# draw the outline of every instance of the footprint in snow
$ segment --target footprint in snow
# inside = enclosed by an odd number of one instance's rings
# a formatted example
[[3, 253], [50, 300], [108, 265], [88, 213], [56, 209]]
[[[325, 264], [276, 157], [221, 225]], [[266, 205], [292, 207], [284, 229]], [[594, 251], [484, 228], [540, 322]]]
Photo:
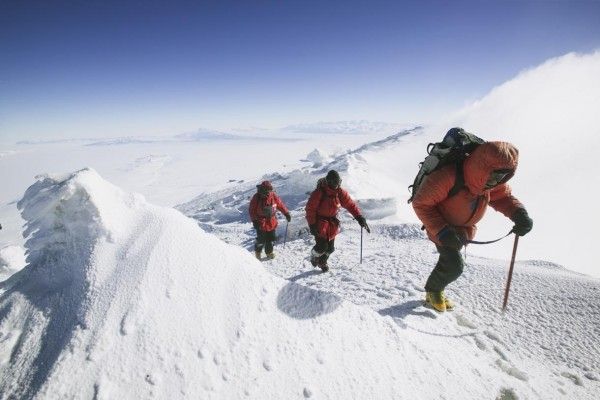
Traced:
[[501, 388], [500, 392], [496, 398], [496, 400], [516, 400], [519, 398], [516, 394], [513, 388]]
[[477, 347], [481, 350], [486, 351], [488, 350], [488, 348], [484, 341], [480, 338], [478, 336], [474, 336], [475, 343]]
[[499, 336], [492, 332], [488, 330], [485, 330], [484, 333], [488, 338], [492, 340], [502, 344], [503, 343]]
[[456, 314], [456, 321], [458, 325], [464, 327], [472, 329], [476, 329], [478, 327], [468, 319], [462, 314]]
[[421, 293], [425, 293], [425, 289], [421, 286], [413, 282], [411, 282], [411, 286], [412, 285], [414, 290]]
[[562, 372], [561, 375], [562, 376], [568, 379], [574, 384], [578, 386], [583, 386], [583, 382], [581, 378], [577, 375], [569, 372]]
[[130, 332], [131, 328], [131, 324], [129, 316], [129, 312], [127, 312], [122, 318], [120, 324], [120, 335], [125, 336]]
[[267, 371], [272, 371], [272, 366], [269, 360], [265, 360], [263, 363], [263, 368]]
[[503, 360], [508, 362], [508, 358], [503, 350], [498, 347], [499, 346], [494, 346], [493, 349], [501, 358]]
[[595, 374], [591, 372], [587, 372], [584, 376], [588, 379], [594, 381], [600, 381], [600, 378]]
[[515, 367], [509, 363], [500, 359], [496, 360], [496, 365], [504, 372], [510, 376], [514, 377], [520, 380], [525, 382], [529, 379], [527, 374], [524, 372]]

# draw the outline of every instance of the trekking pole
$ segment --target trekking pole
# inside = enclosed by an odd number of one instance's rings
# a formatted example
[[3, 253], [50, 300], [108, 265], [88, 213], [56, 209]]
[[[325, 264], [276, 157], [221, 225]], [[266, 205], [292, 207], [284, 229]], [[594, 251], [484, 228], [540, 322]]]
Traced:
[[515, 236], [513, 248], [511, 261], [509, 271], [506, 287], [504, 299], [502, 309], [503, 313], [505, 311], [508, 300], [508, 297], [511, 283], [516, 254], [518, 243], [519, 236], [515, 234]]
[[289, 222], [286, 222], [286, 226], [285, 230], [283, 246], [285, 249], [285, 244], [286, 244], [288, 228]]
[[362, 264], [362, 258], [363, 240], [363, 228], [361, 225], [360, 247], [360, 264]]

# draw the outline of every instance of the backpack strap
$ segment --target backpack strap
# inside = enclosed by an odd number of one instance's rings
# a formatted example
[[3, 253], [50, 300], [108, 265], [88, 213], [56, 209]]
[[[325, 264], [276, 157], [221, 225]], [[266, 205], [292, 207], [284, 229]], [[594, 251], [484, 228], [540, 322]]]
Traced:
[[462, 161], [456, 164], [456, 173], [454, 186], [452, 187], [448, 194], [448, 198], [449, 198], [457, 194], [465, 185], [463, 166], [463, 161]]
[[[459, 162], [456, 166], [455, 182], [454, 185], [449, 192], [447, 198], [449, 198], [455, 195], [465, 186], [463, 168], [463, 162]], [[425, 230], [425, 225], [421, 225], [421, 230]]]
[[339, 204], [339, 199], [337, 191], [336, 190], [336, 194], [334, 196], [330, 196], [326, 191], [326, 190], [323, 186], [319, 185], [317, 189], [314, 190], [320, 190], [321, 194], [321, 196], [317, 207], [319, 207], [325, 198], [335, 198]]

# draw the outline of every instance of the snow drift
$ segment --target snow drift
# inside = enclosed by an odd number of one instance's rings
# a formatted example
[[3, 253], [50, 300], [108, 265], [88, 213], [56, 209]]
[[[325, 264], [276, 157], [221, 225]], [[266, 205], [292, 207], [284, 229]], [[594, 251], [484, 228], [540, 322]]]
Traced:
[[[19, 206], [27, 223], [27, 266], [0, 285], [5, 290], [0, 299], [0, 398], [231, 398], [351, 398], [482, 397], [517, 392], [538, 397], [539, 391], [532, 388], [536, 372], [515, 379], [513, 373], [501, 377], [493, 363], [440, 344], [451, 340], [461, 350], [473, 345], [450, 338], [411, 333], [398, 327], [390, 317], [383, 317], [368, 308], [357, 307], [332, 294], [312, 290], [270, 275], [244, 250], [227, 244], [202, 231], [194, 222], [173, 209], [154, 207], [138, 195], [127, 194], [100, 178], [93, 170], [86, 169], [65, 177], [44, 176], [28, 189]], [[549, 383], [542, 393], [556, 393], [557, 383]]]
[[330, 161], [330, 157], [319, 149], [315, 148], [314, 150], [309, 153], [303, 161], [311, 162], [313, 167], [317, 168], [321, 167], [325, 164]]

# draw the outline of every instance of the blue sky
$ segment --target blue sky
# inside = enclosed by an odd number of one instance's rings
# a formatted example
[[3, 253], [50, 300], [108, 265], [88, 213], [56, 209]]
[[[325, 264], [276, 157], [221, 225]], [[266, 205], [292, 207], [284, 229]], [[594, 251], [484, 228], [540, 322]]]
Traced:
[[600, 1], [537, 1], [533, 2], [451, 1], [322, 1], [166, 2], [26, 1], [4, 0], [0, 2], [0, 139], [18, 139], [173, 134], [200, 128], [275, 127], [305, 122], [363, 119], [393, 122], [424, 122], [451, 111], [483, 95], [522, 70], [568, 52], [589, 52], [600, 48]]

